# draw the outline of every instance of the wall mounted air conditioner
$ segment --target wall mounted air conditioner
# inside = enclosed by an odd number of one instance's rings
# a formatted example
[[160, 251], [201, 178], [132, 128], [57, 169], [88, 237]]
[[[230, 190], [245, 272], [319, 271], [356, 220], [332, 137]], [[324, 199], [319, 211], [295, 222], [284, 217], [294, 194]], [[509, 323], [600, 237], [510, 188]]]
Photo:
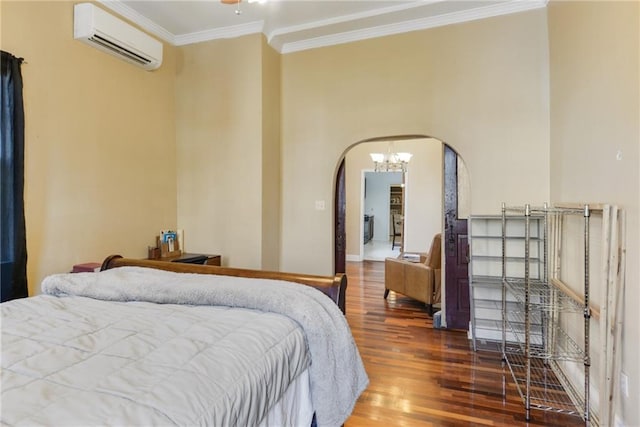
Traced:
[[126, 61], [142, 67], [147, 70], [155, 70], [161, 66], [163, 49], [162, 43], [91, 3], [81, 3], [74, 6], [74, 38], [115, 56]]

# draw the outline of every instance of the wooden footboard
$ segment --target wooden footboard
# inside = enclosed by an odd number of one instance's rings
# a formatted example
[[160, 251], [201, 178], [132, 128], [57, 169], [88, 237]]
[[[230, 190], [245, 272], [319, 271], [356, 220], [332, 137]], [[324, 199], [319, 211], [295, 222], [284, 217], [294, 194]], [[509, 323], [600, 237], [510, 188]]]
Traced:
[[161, 261], [133, 259], [124, 258], [119, 255], [113, 255], [106, 258], [102, 265], [101, 270], [105, 270], [125, 266], [132, 266], [152, 268], [169, 271], [184, 273], [212, 274], [239, 277], [273, 279], [298, 283], [316, 288], [327, 295], [336, 303], [343, 313], [345, 313], [345, 293], [347, 285], [346, 275], [340, 274], [333, 276], [322, 276], [268, 271], [223, 267], [207, 265], [189, 264]]

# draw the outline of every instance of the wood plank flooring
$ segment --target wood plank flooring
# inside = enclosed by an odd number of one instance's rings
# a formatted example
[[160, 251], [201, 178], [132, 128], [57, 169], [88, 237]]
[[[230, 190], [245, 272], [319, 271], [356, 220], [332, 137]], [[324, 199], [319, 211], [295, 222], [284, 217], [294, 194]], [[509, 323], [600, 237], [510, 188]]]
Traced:
[[377, 426], [559, 426], [585, 425], [579, 417], [534, 410], [531, 421], [526, 422], [523, 405], [507, 369], [503, 369], [499, 353], [473, 351], [465, 331], [453, 331], [433, 328], [432, 320], [421, 303], [393, 292], [384, 301], [384, 261], [347, 262], [347, 317], [370, 379], [370, 385], [359, 399], [350, 418], [346, 422], [346, 427]]

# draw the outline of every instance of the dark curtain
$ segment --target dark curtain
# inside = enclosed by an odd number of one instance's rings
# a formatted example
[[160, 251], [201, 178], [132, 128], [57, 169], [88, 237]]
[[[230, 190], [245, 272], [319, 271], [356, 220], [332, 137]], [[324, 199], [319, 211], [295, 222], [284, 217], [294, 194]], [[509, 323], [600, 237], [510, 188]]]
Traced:
[[1, 171], [0, 179], [1, 193], [0, 214], [1, 218], [0, 251], [1, 273], [1, 300], [5, 301], [28, 296], [26, 269], [27, 257], [24, 206], [24, 117], [21, 68], [22, 58], [17, 58], [5, 51], [1, 51], [0, 119], [1, 131], [0, 151]]

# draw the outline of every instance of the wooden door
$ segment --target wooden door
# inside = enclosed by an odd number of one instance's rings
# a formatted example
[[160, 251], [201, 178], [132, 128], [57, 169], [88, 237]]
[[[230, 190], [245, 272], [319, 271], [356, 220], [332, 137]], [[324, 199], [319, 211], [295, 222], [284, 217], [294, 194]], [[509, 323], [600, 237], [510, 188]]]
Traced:
[[467, 230], [467, 219], [459, 219], [458, 200], [458, 184], [457, 153], [445, 144], [444, 149], [444, 191], [445, 227], [444, 240], [445, 262], [445, 288], [446, 320], [447, 328], [458, 329], [467, 329], [470, 318], [470, 309], [468, 271], [469, 254]]
[[345, 159], [343, 159], [338, 169], [336, 180], [336, 186], [334, 206], [335, 229], [334, 234], [334, 273], [346, 273], [346, 228], [345, 224], [346, 220], [346, 199], [345, 176]]

